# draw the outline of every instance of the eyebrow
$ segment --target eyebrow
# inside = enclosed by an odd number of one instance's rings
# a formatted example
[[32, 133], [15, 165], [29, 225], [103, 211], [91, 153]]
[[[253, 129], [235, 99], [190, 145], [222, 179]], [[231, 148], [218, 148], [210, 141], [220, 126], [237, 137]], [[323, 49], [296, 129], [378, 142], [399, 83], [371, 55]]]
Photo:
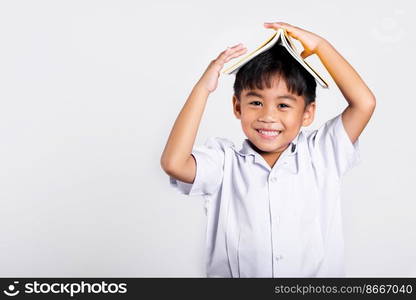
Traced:
[[[283, 98], [294, 101], [297, 101], [295, 97], [289, 94], [285, 94], [283, 95], [277, 96], [276, 99], [280, 99]], [[249, 96], [253, 96], [261, 98], [263, 98], [263, 96], [262, 95], [258, 93], [253, 91], [248, 91], [250, 92], [247, 92], [245, 96], [247, 97]]]

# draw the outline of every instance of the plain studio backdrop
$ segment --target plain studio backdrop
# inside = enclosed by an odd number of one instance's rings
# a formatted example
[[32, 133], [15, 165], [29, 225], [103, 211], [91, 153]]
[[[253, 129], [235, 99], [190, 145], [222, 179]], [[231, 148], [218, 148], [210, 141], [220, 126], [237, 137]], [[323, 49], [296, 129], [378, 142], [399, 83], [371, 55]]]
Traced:
[[[416, 201], [414, 193], [415, 145], [414, 127], [416, 106], [414, 93], [415, 5], [413, 1], [256, 1], [249, 4], [239, 1], [137, 1], [1, 1], [0, 10], [0, 276], [59, 277], [164, 277], [205, 277], [205, 229], [204, 198], [181, 195], [170, 187], [168, 177], [161, 169], [159, 161], [172, 125], [193, 86], [211, 61], [228, 46], [242, 42], [251, 50], [271, 35], [272, 31], [263, 27], [265, 21], [283, 21], [316, 33], [330, 41], [364, 79], [377, 98], [376, 111], [360, 138], [361, 164], [347, 173], [342, 184], [342, 194], [347, 266], [347, 276], [416, 276]], [[240, 147], [244, 137], [239, 121], [233, 116], [231, 103], [233, 76], [221, 76], [218, 88], [209, 98], [196, 141], [199, 145], [212, 136], [227, 137]], [[330, 89], [317, 88], [317, 115], [313, 124], [305, 129], [315, 129], [341, 112], [348, 104], [316, 56], [306, 58], [329, 81]]]

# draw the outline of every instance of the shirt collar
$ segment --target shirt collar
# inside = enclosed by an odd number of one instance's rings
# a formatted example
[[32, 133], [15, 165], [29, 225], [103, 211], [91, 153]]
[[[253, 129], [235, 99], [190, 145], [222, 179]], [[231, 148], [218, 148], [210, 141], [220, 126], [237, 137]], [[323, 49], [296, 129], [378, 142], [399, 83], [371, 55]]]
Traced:
[[[299, 131], [295, 138], [291, 142], [289, 146], [284, 150], [278, 160], [273, 167], [273, 169], [282, 165], [282, 167], [287, 169], [295, 174], [298, 172], [297, 160], [298, 148], [298, 142], [301, 131]], [[244, 156], [253, 156], [255, 162], [260, 164], [267, 168], [268, 170], [272, 170], [268, 164], [261, 155], [252, 148], [248, 139], [245, 139], [242, 145], [242, 148], [237, 152]]]

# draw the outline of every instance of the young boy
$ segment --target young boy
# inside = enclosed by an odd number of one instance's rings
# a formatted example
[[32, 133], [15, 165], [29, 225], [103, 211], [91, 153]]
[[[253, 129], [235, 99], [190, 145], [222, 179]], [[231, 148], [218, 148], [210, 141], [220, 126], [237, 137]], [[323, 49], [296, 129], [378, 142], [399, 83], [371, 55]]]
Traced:
[[186, 195], [202, 195], [206, 200], [207, 226], [207, 257], [206, 270], [209, 277], [344, 277], [344, 257], [340, 194], [340, 181], [345, 172], [359, 163], [359, 137], [374, 112], [376, 102], [375, 97], [357, 73], [327, 40], [309, 31], [282, 22], [264, 23], [266, 28], [277, 29], [282, 27], [303, 45], [302, 57], [317, 54], [349, 104], [345, 110], [316, 130], [300, 130], [304, 126], [308, 126], [314, 121], [316, 81], [280, 46], [276, 46], [257, 56], [241, 68], [236, 75], [234, 86], [233, 107], [235, 116], [239, 119], [246, 137], [241, 149], [237, 149], [232, 142], [224, 138], [211, 138], [202, 146], [193, 147], [200, 121], [209, 95], [216, 89], [220, 72], [226, 62], [245, 53], [246, 49], [240, 44], [223, 51], [208, 67], [193, 89], [176, 120], [161, 158], [161, 166], [170, 177], [170, 184]]

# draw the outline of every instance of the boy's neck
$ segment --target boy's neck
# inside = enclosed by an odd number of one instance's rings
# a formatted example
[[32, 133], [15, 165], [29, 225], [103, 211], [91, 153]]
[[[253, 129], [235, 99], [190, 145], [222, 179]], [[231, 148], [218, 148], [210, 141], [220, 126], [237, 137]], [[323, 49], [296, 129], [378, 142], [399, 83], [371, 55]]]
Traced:
[[259, 149], [250, 141], [249, 142], [250, 144], [255, 151], [260, 154], [263, 158], [268, 164], [272, 169], [273, 167], [278, 160], [282, 153], [286, 150], [289, 145], [286, 146], [286, 148], [279, 152], [266, 152]]

